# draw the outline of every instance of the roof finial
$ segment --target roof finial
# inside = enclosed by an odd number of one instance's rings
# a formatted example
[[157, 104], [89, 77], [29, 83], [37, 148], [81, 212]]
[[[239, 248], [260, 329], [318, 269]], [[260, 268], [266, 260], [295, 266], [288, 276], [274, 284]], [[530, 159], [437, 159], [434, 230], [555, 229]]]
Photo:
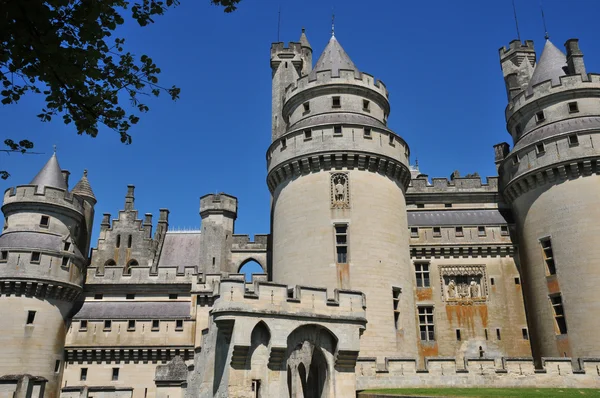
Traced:
[[518, 21], [516, 9], [515, 2], [515, 0], [512, 0], [512, 3], [514, 15], [516, 27], [518, 40], [521, 42], [521, 38], [520, 34]]
[[546, 24], [546, 22], [543, 7], [542, 0], [540, 0], [540, 7], [543, 24], [545, 33], [545, 39], [548, 40], [550, 36], [549, 36]]
[[88, 170], [86, 169], [84, 169], [83, 174], [84, 177], [87, 177], [88, 173]]
[[57, 148], [57, 146], [55, 145], [53, 145], [53, 150], [54, 154], [56, 154]]
[[332, 28], [331, 33], [332, 37], [335, 37], [334, 31], [335, 29], [334, 21], [335, 17], [334, 10], [332, 6]]

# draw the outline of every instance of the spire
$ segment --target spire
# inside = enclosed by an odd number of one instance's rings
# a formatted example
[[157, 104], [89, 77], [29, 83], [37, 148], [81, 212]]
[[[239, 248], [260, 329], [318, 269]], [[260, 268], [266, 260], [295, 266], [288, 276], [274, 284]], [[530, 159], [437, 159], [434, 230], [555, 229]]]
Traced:
[[339, 69], [358, 71], [358, 70], [350, 58], [335, 37], [333, 34], [330, 40], [317, 62], [313, 70], [310, 75], [311, 79], [316, 77], [316, 73], [320, 71], [331, 70], [332, 72], [332, 76], [339, 76]]
[[54, 153], [48, 161], [44, 166], [38, 173], [30, 183], [30, 185], [38, 185], [37, 191], [43, 191], [44, 187], [51, 187], [66, 190], [68, 189], [66, 182], [64, 178], [55, 153]]
[[301, 36], [299, 42], [300, 42], [302, 47], [311, 48], [311, 46], [309, 42], [305, 33], [305, 28], [302, 28], [302, 31]]
[[553, 44], [550, 40], [547, 40], [538, 63], [535, 67], [527, 89], [527, 95], [533, 94], [533, 86], [534, 86], [545, 81], [551, 80], [553, 85], [560, 85], [560, 77], [566, 75], [565, 70], [567, 67], [566, 55]]
[[91, 199], [96, 204], [96, 198], [92, 190], [91, 186], [87, 177], [87, 170], [84, 170], [82, 178], [79, 180], [72, 190], [71, 193], [79, 196], [85, 198]]

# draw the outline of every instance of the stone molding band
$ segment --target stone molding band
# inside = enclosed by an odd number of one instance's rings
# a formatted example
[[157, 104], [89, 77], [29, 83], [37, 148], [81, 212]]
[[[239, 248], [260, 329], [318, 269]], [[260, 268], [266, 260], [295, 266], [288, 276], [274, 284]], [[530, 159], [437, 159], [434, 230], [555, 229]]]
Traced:
[[137, 363], [141, 362], [145, 363], [150, 362], [154, 363], [161, 362], [165, 363], [177, 356], [183, 356], [183, 360], [193, 359], [194, 355], [194, 348], [187, 346], [185, 347], [131, 347], [127, 348], [119, 347], [94, 348], [96, 349], [86, 348], [66, 348], [66, 361], [69, 363], [79, 363], [88, 362], [107, 363], [124, 361]]
[[42, 299], [53, 299], [68, 302], [72, 302], [76, 301], [82, 291], [81, 287], [74, 285], [58, 283], [54, 281], [39, 281], [23, 279], [5, 279], [0, 281], [0, 296], [8, 296], [12, 295], [19, 296], [34, 297]]
[[387, 176], [391, 179], [400, 183], [405, 192], [411, 182], [411, 175], [408, 167], [399, 161], [380, 154], [349, 151], [342, 152], [332, 152], [313, 154], [309, 154], [294, 158], [289, 159], [275, 166], [269, 173], [267, 177], [267, 184], [271, 193], [273, 193], [277, 186], [287, 180], [300, 176], [323, 170], [357, 169], [380, 173]]
[[411, 258], [433, 258], [486, 257], [507, 257], [515, 255], [515, 246], [511, 245], [499, 245], [481, 246], [472, 245], [468, 246], [429, 246], [417, 247], [411, 246], [410, 251]]
[[506, 200], [511, 203], [526, 192], [541, 186], [563, 182], [570, 179], [574, 179], [581, 177], [589, 176], [595, 173], [600, 175], [600, 156], [596, 157], [581, 159], [574, 161], [569, 161], [562, 164], [553, 164], [546, 167], [540, 168], [519, 176], [510, 181], [503, 190], [502, 193]]

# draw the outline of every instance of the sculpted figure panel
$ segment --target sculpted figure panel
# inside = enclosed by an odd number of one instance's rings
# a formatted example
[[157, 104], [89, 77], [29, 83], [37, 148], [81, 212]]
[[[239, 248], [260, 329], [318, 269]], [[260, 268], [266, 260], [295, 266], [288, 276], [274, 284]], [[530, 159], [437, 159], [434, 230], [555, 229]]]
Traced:
[[332, 208], [337, 209], [343, 209], [350, 208], [349, 182], [348, 173], [332, 173], [330, 185], [331, 185], [331, 204]]
[[462, 265], [460, 266], [440, 266], [440, 277], [443, 299], [448, 302], [481, 301], [486, 301], [487, 297], [486, 275], [485, 266], [481, 265], [467, 266]]

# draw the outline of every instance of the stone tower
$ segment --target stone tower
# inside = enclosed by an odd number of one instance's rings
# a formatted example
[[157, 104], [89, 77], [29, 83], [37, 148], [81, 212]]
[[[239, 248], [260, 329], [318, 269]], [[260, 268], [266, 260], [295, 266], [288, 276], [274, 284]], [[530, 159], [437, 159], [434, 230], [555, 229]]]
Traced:
[[68, 191], [68, 172], [61, 170], [54, 154], [30, 184], [8, 189], [5, 193], [2, 210], [5, 216], [4, 230], [0, 237], [0, 291], [3, 311], [0, 326], [0, 358], [12, 358], [0, 361], [0, 375], [15, 375], [24, 374], [47, 379], [43, 397], [58, 397], [59, 379], [63, 365], [63, 355], [66, 331], [74, 311], [75, 301], [82, 292], [96, 199], [85, 174], [72, 190]]
[[221, 272], [236, 273], [239, 271], [231, 268], [231, 250], [232, 238], [234, 231], [235, 221], [237, 217], [237, 198], [223, 193], [219, 194], [211, 194], [205, 195], [200, 198], [200, 214], [202, 221], [202, 235], [200, 255], [200, 263], [201, 269], [198, 271], [209, 274], [217, 274]]
[[[273, 280], [282, 284], [324, 286], [331, 290], [335, 288], [359, 290], [366, 294], [368, 328], [361, 340], [361, 356], [416, 355], [416, 329], [411, 267], [408, 249], [408, 229], [404, 194], [410, 180], [408, 165], [409, 150], [405, 141], [386, 126], [390, 108], [387, 91], [383, 83], [358, 70], [333, 34], [331, 39], [313, 69], [308, 74], [297, 76], [311, 68], [302, 68], [303, 60], [299, 46], [292, 42], [286, 49], [281, 42], [271, 46], [271, 65], [273, 69], [273, 141], [267, 152], [268, 173], [267, 182], [272, 195]], [[281, 95], [283, 80], [292, 83]]]
[[600, 198], [600, 75], [586, 74], [583, 58], [576, 39], [566, 41], [566, 55], [548, 40], [536, 65], [532, 68], [534, 58], [533, 43], [513, 41], [508, 48], [500, 48], [501, 64], [507, 87], [509, 104], [506, 109], [507, 128], [513, 139], [514, 146], [509, 153], [507, 144], [496, 145], [496, 159], [499, 169], [501, 192], [513, 208], [517, 229], [522, 275], [533, 353], [538, 358], [564, 356], [575, 357], [600, 355], [600, 320], [596, 315], [600, 310], [600, 270], [597, 263], [600, 256], [600, 208], [597, 203]]

